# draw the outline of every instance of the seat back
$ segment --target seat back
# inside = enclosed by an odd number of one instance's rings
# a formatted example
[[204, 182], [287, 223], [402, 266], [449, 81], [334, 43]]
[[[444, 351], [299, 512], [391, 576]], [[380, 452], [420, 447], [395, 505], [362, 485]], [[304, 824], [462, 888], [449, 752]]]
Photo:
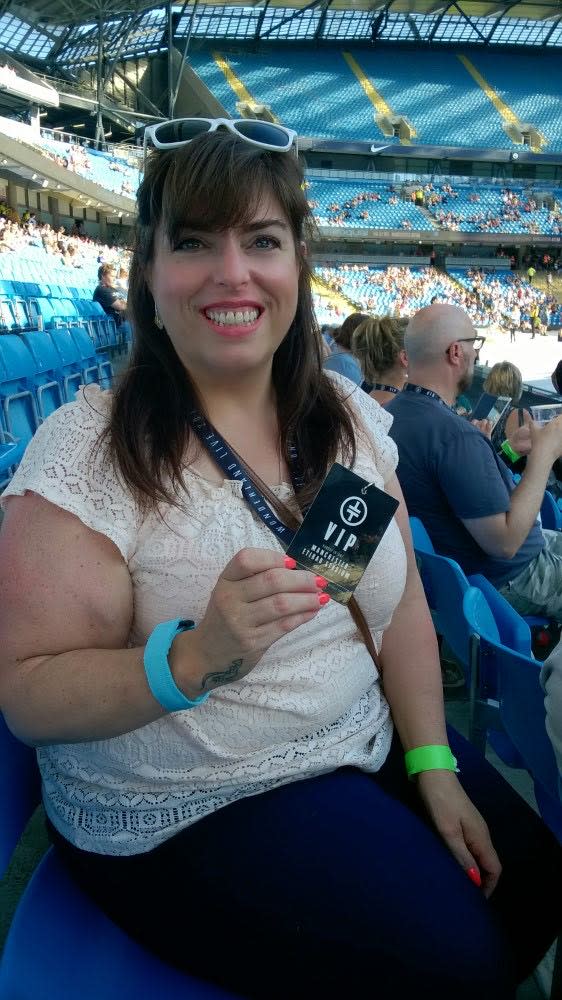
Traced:
[[469, 587], [469, 583], [462, 569], [455, 561], [431, 552], [416, 550], [416, 557], [422, 582], [436, 632], [446, 640], [456, 658], [463, 668], [468, 681], [469, 661], [469, 634], [461, 610], [464, 596]]
[[421, 551], [434, 554], [435, 550], [433, 544], [422, 521], [417, 517], [411, 515], [409, 519], [414, 549], [417, 551]]
[[0, 714], [0, 800], [2, 804], [2, 815], [0, 825], [0, 878], [4, 874], [16, 845], [29, 819], [40, 800], [40, 782], [35, 750], [24, 745], [12, 735], [3, 718]]
[[59, 328], [53, 328], [49, 330], [53, 342], [59, 354], [61, 363], [66, 368], [69, 366], [79, 366], [81, 359], [79, 350], [69, 330], [64, 326]]
[[517, 651], [532, 658], [531, 639], [531, 632], [528, 624], [524, 619], [486, 578], [480, 574], [475, 574], [468, 577], [469, 583], [481, 590], [484, 595], [495, 620], [501, 642], [509, 648]]
[[562, 531], [562, 512], [558, 506], [553, 495], [547, 489], [544, 494], [540, 512], [542, 524], [543, 528]]
[[506, 734], [519, 753], [537, 786], [537, 801], [545, 820], [562, 841], [562, 806], [558, 793], [558, 772], [553, 749], [546, 730], [544, 694], [540, 682], [541, 663], [529, 657], [510, 649], [494, 638], [489, 627], [491, 612], [483, 594], [475, 588], [470, 588], [463, 601], [463, 612], [472, 635], [477, 643], [480, 667], [486, 674], [490, 669], [497, 677], [497, 698], [499, 705], [499, 716]]

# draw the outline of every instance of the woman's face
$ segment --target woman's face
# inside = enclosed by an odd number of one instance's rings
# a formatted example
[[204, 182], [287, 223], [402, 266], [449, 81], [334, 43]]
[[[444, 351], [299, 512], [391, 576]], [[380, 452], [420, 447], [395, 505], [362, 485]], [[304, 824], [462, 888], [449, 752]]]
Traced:
[[180, 232], [175, 245], [171, 246], [161, 226], [156, 234], [154, 258], [149, 273], [149, 286], [164, 326], [181, 361], [194, 378], [241, 374], [270, 369], [273, 355], [287, 334], [297, 309], [299, 269], [293, 236], [289, 223], [276, 199], [270, 195], [259, 202], [251, 220], [243, 227], [222, 232], [198, 231], [187, 228]]

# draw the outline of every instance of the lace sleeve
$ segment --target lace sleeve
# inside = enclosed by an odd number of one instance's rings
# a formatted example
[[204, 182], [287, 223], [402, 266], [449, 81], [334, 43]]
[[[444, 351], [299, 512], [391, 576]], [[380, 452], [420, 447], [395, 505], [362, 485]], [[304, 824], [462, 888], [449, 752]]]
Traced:
[[2, 504], [7, 497], [31, 491], [75, 515], [88, 527], [105, 535], [115, 543], [126, 561], [130, 559], [135, 547], [140, 521], [138, 509], [131, 495], [117, 476], [107, 456], [105, 445], [99, 445], [99, 436], [107, 424], [111, 394], [103, 392], [95, 384], [80, 389], [75, 402], [59, 408], [39, 427], [30, 443], [14, 476], [2, 496]]
[[392, 416], [361, 388], [342, 376], [328, 371], [327, 374], [339, 389], [343, 400], [351, 410], [355, 419], [358, 434], [362, 435], [363, 441], [374, 456], [376, 467], [385, 484], [395, 472], [398, 462], [398, 453], [396, 445], [388, 433], [393, 421]]

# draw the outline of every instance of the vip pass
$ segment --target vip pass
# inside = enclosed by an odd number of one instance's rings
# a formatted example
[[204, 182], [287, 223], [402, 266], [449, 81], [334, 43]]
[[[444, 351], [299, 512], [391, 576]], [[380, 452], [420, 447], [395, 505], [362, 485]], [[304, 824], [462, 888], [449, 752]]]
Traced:
[[326, 592], [338, 602], [347, 603], [361, 579], [398, 506], [396, 500], [339, 463], [334, 463], [298, 531], [287, 549], [287, 554], [293, 557], [301, 568], [308, 569], [325, 577], [329, 582]]

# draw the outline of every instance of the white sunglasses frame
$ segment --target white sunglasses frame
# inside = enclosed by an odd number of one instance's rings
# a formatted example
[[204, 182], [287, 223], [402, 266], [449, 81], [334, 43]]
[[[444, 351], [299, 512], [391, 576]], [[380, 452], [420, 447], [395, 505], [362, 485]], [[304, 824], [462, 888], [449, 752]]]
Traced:
[[[236, 125], [243, 122], [253, 121], [254, 119], [199, 118], [193, 117], [187, 117], [158, 122], [145, 128], [143, 138], [143, 163], [146, 159], [148, 139], [154, 148], [162, 150], [168, 150], [179, 148], [194, 140], [186, 139], [171, 143], [159, 142], [155, 135], [156, 130], [163, 125], [167, 125], [177, 122], [205, 122], [209, 124], [208, 133], [214, 132], [221, 126], [236, 135], [243, 141], [255, 147], [277, 152], [289, 152], [295, 147], [295, 154], [298, 158], [298, 135], [295, 131], [277, 123], [269, 122], [263, 122], [263, 124], [270, 125], [281, 130], [287, 136], [287, 145], [283, 147], [251, 139], [245, 136], [237, 130]], [[207, 134], [207, 132], [202, 132], [198, 134]]]

